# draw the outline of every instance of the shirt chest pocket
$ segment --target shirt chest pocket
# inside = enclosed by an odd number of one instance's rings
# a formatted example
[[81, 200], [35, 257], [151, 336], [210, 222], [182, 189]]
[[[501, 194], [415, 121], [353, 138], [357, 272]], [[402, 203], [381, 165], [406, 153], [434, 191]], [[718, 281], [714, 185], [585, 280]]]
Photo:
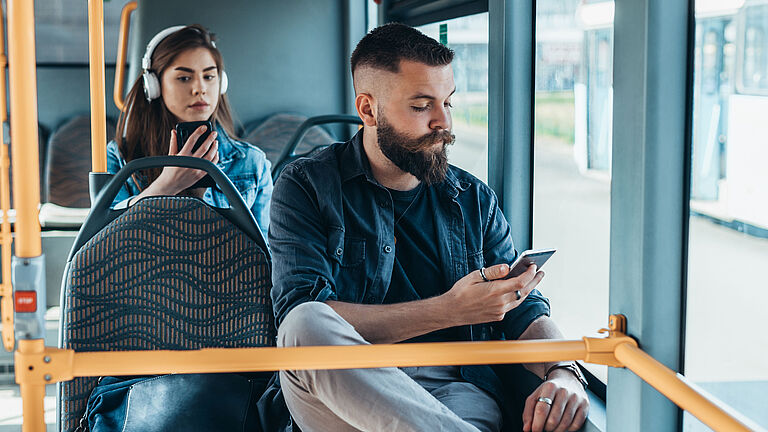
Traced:
[[366, 289], [365, 244], [365, 239], [348, 236], [341, 230], [332, 230], [327, 246], [327, 253], [330, 258], [331, 268], [338, 300], [348, 302], [361, 302]]
[[[256, 199], [256, 187], [255, 182], [251, 179], [231, 179], [232, 182], [238, 192], [239, 192], [248, 209], [252, 208]], [[206, 196], [209, 196], [210, 201], [209, 202], [217, 207], [226, 208], [231, 207], [231, 206], [223, 193], [217, 188], [211, 188], [206, 191]]]
[[470, 272], [481, 268], [485, 266], [484, 255], [483, 257], [483, 252], [484, 251], [480, 250], [476, 252], [470, 252], [468, 255], [468, 269]]
[[359, 266], [364, 262], [365, 256], [365, 239], [348, 236], [345, 235], [343, 231], [333, 230], [328, 240], [327, 252], [331, 259], [341, 267], [349, 268]]
[[247, 208], [252, 208], [254, 203], [256, 199], [256, 185], [253, 179], [245, 179], [241, 180], [233, 180], [233, 184], [238, 191], [242, 197], [245, 203]]

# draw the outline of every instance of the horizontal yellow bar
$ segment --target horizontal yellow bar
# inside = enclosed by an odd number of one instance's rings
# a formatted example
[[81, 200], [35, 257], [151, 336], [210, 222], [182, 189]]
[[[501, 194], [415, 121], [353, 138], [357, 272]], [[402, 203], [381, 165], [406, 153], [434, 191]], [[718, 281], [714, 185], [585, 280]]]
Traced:
[[745, 418], [728, 406], [689, 383], [685, 377], [671, 370], [640, 349], [629, 344], [619, 344], [615, 350], [615, 357], [629, 369], [681, 408], [689, 412], [708, 426], [717, 431], [742, 431], [746, 432], [755, 431], [763, 431], [765, 430], [750, 420]]
[[584, 359], [586, 352], [584, 341], [494, 341], [484, 342], [416, 343], [385, 345], [326, 346], [281, 348], [256, 348], [208, 349], [185, 351], [75, 352], [72, 371], [74, 376], [130, 375], [172, 373], [205, 373], [319, 369], [335, 369], [451, 365], [466, 365], [546, 362]]

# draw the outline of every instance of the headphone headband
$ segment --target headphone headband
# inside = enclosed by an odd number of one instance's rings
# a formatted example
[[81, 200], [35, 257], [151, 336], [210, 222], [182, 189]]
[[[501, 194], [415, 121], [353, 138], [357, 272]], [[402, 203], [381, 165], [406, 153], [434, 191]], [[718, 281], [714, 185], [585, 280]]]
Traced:
[[165, 29], [156, 34], [149, 42], [146, 49], [145, 54], [142, 59], [142, 69], [147, 71], [151, 69], [151, 58], [154, 51], [157, 45], [168, 36], [186, 27], [182, 25], [177, 25]]

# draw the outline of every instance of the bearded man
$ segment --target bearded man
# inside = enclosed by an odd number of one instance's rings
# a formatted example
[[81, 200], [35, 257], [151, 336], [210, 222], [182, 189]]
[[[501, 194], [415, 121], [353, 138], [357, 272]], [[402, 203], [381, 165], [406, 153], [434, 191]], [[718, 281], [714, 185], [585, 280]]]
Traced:
[[[410, 27], [391, 23], [372, 31], [361, 40], [351, 57], [357, 112], [365, 124], [355, 137], [287, 167], [275, 183], [269, 236], [273, 257], [273, 303], [278, 325], [278, 346], [339, 345], [382, 343], [562, 338], [549, 316], [549, 303], [535, 288], [544, 275], [533, 266], [516, 278], [506, 278], [516, 254], [509, 226], [499, 208], [495, 194], [485, 183], [447, 163], [447, 147], [452, 144], [451, 97], [455, 91], [451, 50]], [[521, 366], [460, 366], [302, 371], [280, 371], [280, 383], [293, 418], [303, 431], [424, 431], [577, 430], [587, 417], [588, 403], [581, 374], [572, 363], [540, 363]]]

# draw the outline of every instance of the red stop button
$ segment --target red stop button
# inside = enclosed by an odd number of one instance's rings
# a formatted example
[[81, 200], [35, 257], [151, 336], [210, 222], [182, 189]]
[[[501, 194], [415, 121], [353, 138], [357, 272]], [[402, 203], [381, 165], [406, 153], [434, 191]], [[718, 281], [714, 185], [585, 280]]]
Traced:
[[20, 313], [26, 313], [35, 312], [37, 308], [37, 300], [35, 291], [17, 291], [14, 293], [15, 303], [15, 312]]

